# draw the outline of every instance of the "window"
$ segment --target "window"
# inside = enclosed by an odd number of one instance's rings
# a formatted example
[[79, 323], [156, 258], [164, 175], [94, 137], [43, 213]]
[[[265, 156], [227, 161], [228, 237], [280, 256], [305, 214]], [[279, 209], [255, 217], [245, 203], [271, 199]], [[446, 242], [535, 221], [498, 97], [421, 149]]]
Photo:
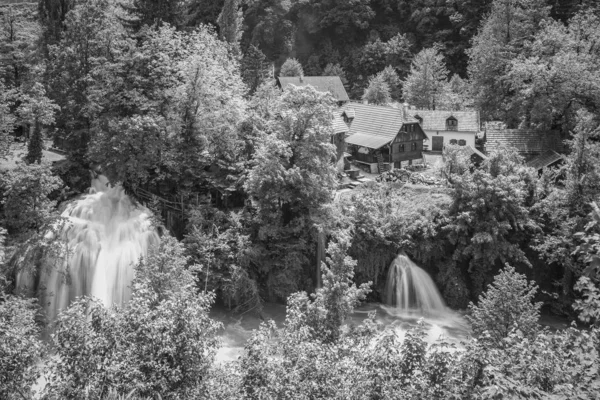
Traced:
[[457, 140], [455, 139], [451, 139], [449, 143], [453, 145], [456, 145], [457, 144]]
[[459, 141], [458, 139], [458, 145], [460, 146], [464, 146], [466, 145], [466, 141], [464, 139], [460, 139]]
[[398, 152], [404, 152], [405, 150], [405, 145], [403, 144], [399, 144], [398, 147]]
[[412, 142], [411, 145], [411, 150], [414, 151], [417, 149], [417, 144], [416, 142]]
[[453, 131], [457, 131], [458, 129], [458, 123], [457, 119], [453, 117], [449, 117], [446, 121], [446, 130]]

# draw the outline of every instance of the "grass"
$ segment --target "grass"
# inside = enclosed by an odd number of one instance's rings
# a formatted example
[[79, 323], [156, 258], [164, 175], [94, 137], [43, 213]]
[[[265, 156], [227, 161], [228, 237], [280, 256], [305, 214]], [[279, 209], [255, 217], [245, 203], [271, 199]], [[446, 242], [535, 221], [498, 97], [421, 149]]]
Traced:
[[[27, 152], [27, 144], [25, 143], [15, 142], [11, 147], [11, 153], [8, 157], [4, 159], [0, 159], [0, 170], [6, 170], [15, 168], [19, 165], [25, 163], [23, 159]], [[52, 163], [58, 161], [65, 159], [64, 156], [48, 150], [43, 150], [42, 162]], [[45, 148], [50, 148], [49, 143], [45, 143]]]

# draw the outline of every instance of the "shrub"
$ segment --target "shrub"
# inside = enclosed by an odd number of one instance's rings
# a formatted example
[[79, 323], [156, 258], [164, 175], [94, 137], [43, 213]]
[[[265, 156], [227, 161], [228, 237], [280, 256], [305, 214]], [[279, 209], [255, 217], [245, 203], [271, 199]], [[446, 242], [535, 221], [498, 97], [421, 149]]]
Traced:
[[495, 276], [493, 283], [488, 286], [487, 291], [480, 296], [477, 305], [470, 303], [468, 319], [471, 324], [475, 336], [488, 340], [493, 345], [500, 346], [503, 339], [507, 337], [512, 330], [519, 330], [526, 337], [532, 337], [538, 330], [538, 322], [542, 303], [534, 303], [533, 300], [538, 288], [534, 283], [529, 282], [525, 276], [517, 273], [513, 267], [507, 264], [505, 269]]

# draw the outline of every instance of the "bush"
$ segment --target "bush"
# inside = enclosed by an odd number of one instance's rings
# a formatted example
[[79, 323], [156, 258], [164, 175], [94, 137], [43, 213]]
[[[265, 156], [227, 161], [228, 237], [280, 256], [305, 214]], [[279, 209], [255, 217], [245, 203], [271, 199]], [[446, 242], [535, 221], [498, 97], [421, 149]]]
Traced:
[[4, 294], [6, 284], [4, 277], [0, 276], [0, 398], [8, 400], [30, 398], [33, 385], [39, 376], [35, 366], [36, 362], [43, 356], [44, 345], [39, 338], [39, 329], [35, 322], [36, 313], [38, 309], [35, 300], [25, 299], [15, 296]]
[[218, 345], [216, 332], [220, 325], [209, 318], [208, 311], [213, 299], [212, 294], [196, 293], [193, 272], [187, 269], [182, 247], [174, 238], [164, 238], [159, 248], [136, 267], [136, 275], [132, 284], [132, 299], [124, 308], [107, 309], [93, 299], [82, 298], [60, 315], [52, 341], [57, 354], [48, 362], [49, 384], [45, 390], [48, 398], [77, 398], [84, 392], [91, 398], [101, 398], [111, 391], [123, 396], [135, 389], [136, 396], [151, 397], [158, 395], [163, 399], [196, 398], [203, 396], [204, 385]]
[[509, 333], [514, 330], [518, 330], [526, 337], [532, 337], [538, 330], [538, 322], [542, 303], [534, 303], [533, 300], [538, 288], [534, 283], [530, 283], [525, 276], [517, 273], [514, 268], [507, 264], [505, 269], [495, 276], [494, 281], [480, 297], [477, 305], [470, 303], [468, 319], [471, 324], [475, 336], [483, 339], [491, 345], [502, 346], [502, 340], [508, 337]]

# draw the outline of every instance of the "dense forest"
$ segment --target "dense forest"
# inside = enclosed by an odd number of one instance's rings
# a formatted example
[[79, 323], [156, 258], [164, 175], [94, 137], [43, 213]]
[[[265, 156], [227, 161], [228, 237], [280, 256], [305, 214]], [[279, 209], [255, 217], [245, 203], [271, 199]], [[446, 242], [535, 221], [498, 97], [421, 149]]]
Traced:
[[[600, 6], [593, 0], [42, 0], [37, 3], [0, 2], [0, 398], [5, 399], [197, 399], [596, 399], [600, 390]], [[561, 166], [538, 173], [513, 147], [500, 148], [477, 166], [459, 146], [447, 145], [438, 174], [443, 184], [428, 188], [374, 181], [357, 188], [348, 196], [334, 196], [341, 178], [331, 137], [338, 106], [333, 96], [308, 87], [277, 88], [276, 76], [340, 76], [352, 99], [385, 105], [405, 102], [423, 109], [478, 110], [483, 121], [560, 134], [565, 150]], [[98, 173], [126, 189], [135, 204], [137, 193], [150, 193], [151, 223], [162, 238], [136, 266], [129, 303], [108, 309], [91, 297], [78, 298], [53, 321], [47, 321], [40, 300], [19, 295], [18, 278], [25, 271], [39, 278], [47, 268], [62, 268], [46, 261], [65, 248], [59, 241], [66, 205], [83, 197]], [[459, 346], [442, 340], [430, 344], [420, 324], [402, 336], [378, 324], [372, 314], [358, 326], [346, 324], [349, 315], [362, 302], [382, 302], [387, 267], [399, 251], [404, 251], [433, 277], [449, 307], [464, 311], [474, 336]], [[222, 326], [208, 315], [214, 303], [240, 313], [258, 313], [269, 302], [286, 303], [286, 319], [282, 326], [266, 320], [250, 339], [236, 362], [215, 363]], [[574, 322], [569, 329], [551, 330], [537, 323], [541, 314], [552, 314]], [[43, 159], [47, 148], [57, 149], [65, 158], [52, 164]], [[174, 220], [161, 199], [175, 203], [181, 212]], [[316, 251], [321, 243], [326, 247], [323, 263]], [[38, 388], [42, 374], [48, 385]]]

